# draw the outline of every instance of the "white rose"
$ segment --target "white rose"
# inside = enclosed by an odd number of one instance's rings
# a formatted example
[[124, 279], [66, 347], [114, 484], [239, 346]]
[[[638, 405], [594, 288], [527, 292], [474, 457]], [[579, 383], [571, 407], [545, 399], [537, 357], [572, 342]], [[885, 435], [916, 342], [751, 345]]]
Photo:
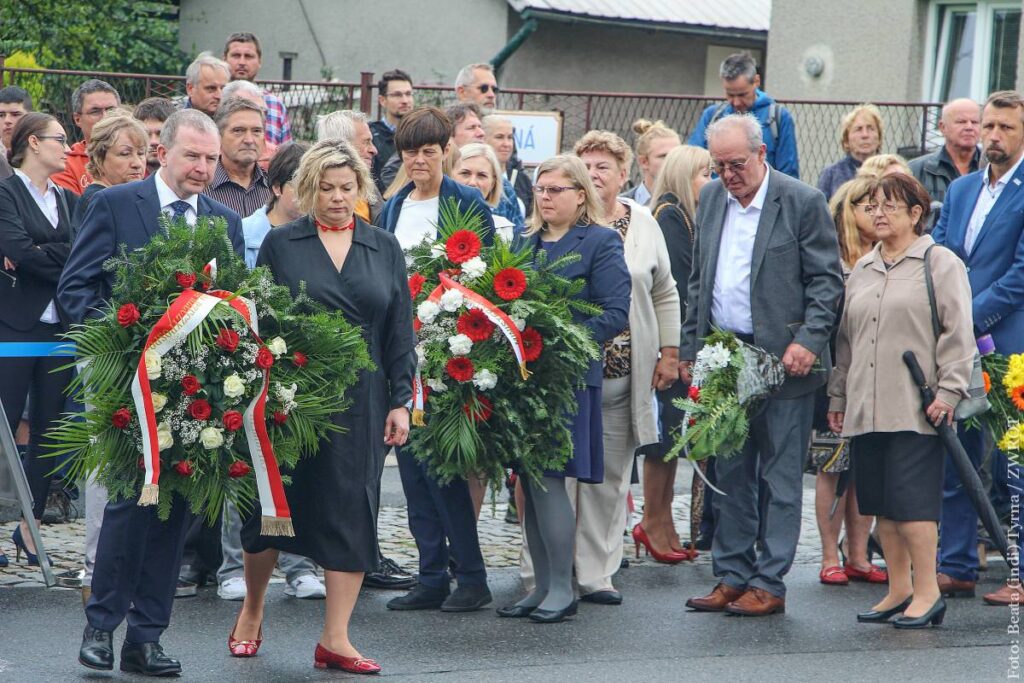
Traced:
[[438, 305], [430, 301], [424, 301], [417, 307], [417, 316], [423, 324], [428, 324], [432, 323], [440, 312]]
[[290, 387], [286, 387], [280, 384], [276, 384], [276, 396], [282, 403], [287, 404], [291, 403], [294, 399], [297, 389], [297, 384], [293, 383]]
[[446, 247], [443, 243], [438, 242], [431, 246], [431, 256], [435, 258], [442, 257], [446, 256], [447, 252]]
[[223, 385], [223, 389], [225, 397], [233, 398], [238, 397], [243, 395], [245, 391], [245, 384], [241, 377], [236, 373], [225, 378]]
[[158, 413], [162, 411], [166, 404], [168, 400], [167, 396], [159, 393], [153, 393], [152, 398], [154, 413]]
[[422, 342], [416, 345], [415, 349], [417, 357], [417, 366], [422, 367], [425, 363], [425, 348]]
[[161, 378], [162, 363], [160, 355], [153, 349], [148, 349], [144, 355], [146, 369], [148, 377], [151, 380]]
[[222, 430], [214, 427], [205, 427], [200, 433], [200, 441], [203, 447], [209, 450], [215, 449], [224, 443], [223, 433]]
[[525, 330], [526, 322], [524, 318], [520, 318], [512, 317], [511, 319], [519, 331]]
[[461, 267], [463, 275], [468, 279], [476, 279], [480, 277], [486, 272], [487, 266], [485, 262], [478, 256], [476, 256], [463, 263]]
[[157, 425], [158, 448], [160, 452], [171, 447], [174, 443], [174, 441], [171, 428], [168, 422], [162, 422]]
[[467, 336], [463, 334], [458, 334], [448, 338], [448, 341], [451, 353], [456, 356], [464, 356], [469, 354], [473, 344], [472, 340]]
[[486, 391], [495, 387], [497, 382], [497, 376], [491, 371], [487, 369], [481, 369], [475, 373], [472, 380], [475, 386], [482, 391]]
[[275, 358], [279, 358], [283, 355], [287, 353], [287, 345], [284, 339], [279, 336], [274, 338], [267, 343], [267, 347], [273, 354]]
[[448, 312], [455, 312], [463, 305], [464, 301], [463, 295], [457, 290], [452, 289], [445, 292], [440, 299], [440, 305], [442, 309]]
[[438, 379], [427, 379], [425, 382], [430, 389], [432, 391], [440, 393], [446, 391], [448, 387], [442, 380]]

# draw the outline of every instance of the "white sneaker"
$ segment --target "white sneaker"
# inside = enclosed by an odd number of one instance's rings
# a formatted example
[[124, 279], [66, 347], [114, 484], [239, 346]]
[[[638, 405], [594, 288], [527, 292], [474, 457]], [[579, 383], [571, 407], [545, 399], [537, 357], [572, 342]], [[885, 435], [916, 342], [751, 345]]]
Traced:
[[234, 577], [226, 580], [218, 586], [217, 594], [222, 599], [232, 601], [240, 601], [244, 599], [246, 595], [246, 585], [244, 577]]
[[285, 588], [285, 595], [295, 597], [301, 599], [322, 599], [326, 597], [326, 590], [324, 584], [315, 575], [305, 574], [296, 579], [294, 582], [288, 582]]

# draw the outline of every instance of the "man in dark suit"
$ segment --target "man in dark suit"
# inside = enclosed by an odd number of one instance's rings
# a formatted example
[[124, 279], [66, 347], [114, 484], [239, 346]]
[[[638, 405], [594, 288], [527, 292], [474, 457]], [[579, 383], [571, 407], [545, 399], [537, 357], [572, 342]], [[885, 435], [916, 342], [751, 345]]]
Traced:
[[[949, 186], [933, 238], [956, 253], [966, 263], [973, 296], [974, 331], [977, 336], [991, 334], [999, 353], [1006, 355], [1024, 352], [1024, 190], [1024, 95], [1010, 90], [991, 94], [982, 112], [981, 136], [984, 156], [989, 165], [983, 169], [956, 179]], [[944, 596], [974, 596], [978, 569], [977, 540], [978, 518], [955, 468], [947, 460], [940, 531], [939, 586]], [[976, 466], [980, 465], [987, 448], [980, 430], [960, 428], [960, 437], [968, 454]], [[987, 603], [999, 605], [1019, 604], [1024, 598], [1019, 582], [1015, 579], [999, 591], [984, 596]], [[1007, 472], [1009, 467], [1005, 454], [993, 451], [993, 475]]]
[[[712, 545], [713, 570], [720, 582], [708, 596], [689, 599], [686, 606], [699, 611], [722, 611], [755, 617], [785, 611], [785, 577], [793, 561], [801, 528], [802, 476], [812, 420], [815, 390], [826, 382], [830, 367], [828, 343], [843, 285], [835, 229], [822, 193], [768, 166], [760, 122], [748, 113], [725, 116], [707, 127], [707, 143], [718, 179], [702, 189], [697, 218], [698, 228], [680, 348], [683, 369], [688, 373], [703, 338], [715, 327], [735, 333], [739, 338], [781, 357], [788, 376], [780, 391], [768, 400], [762, 412], [751, 420], [750, 435], [740, 454], [716, 459], [718, 484], [727, 495], [714, 497], [717, 526]], [[762, 550], [755, 550], [759, 527], [763, 529]], [[767, 494], [759, 505], [759, 483]]]
[[[58, 287], [58, 301], [72, 323], [97, 315], [111, 294], [114, 275], [103, 270], [103, 263], [125, 245], [129, 250], [143, 247], [160, 229], [158, 220], [161, 213], [193, 223], [201, 215], [221, 216], [227, 220], [229, 237], [237, 254], [245, 253], [240, 216], [221, 204], [200, 194], [213, 176], [220, 150], [219, 133], [210, 117], [194, 109], [172, 113], [163, 126], [158, 154], [162, 168], [145, 180], [109, 188], [96, 195], [85, 216]], [[111, 500], [105, 509], [92, 582], [92, 594], [86, 606], [87, 622], [78, 661], [91, 669], [110, 670], [113, 666], [112, 633], [127, 616], [128, 627], [120, 661], [120, 670], [158, 676], [180, 673], [180, 663], [164, 654], [158, 639], [169, 623], [187, 523], [191, 517], [183, 500], [175, 499], [168, 521], [158, 519], [156, 506], [139, 507], [135, 500]]]

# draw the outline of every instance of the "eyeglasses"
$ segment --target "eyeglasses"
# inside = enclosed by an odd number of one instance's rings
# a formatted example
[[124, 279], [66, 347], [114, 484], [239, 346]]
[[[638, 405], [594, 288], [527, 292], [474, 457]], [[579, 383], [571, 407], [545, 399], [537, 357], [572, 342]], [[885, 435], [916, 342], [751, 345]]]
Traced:
[[886, 202], [882, 204], [866, 204], [863, 209], [866, 215], [871, 216], [877, 216], [882, 214], [887, 215], [891, 215], [895, 213], [901, 208], [907, 206], [906, 204], [894, 202]]
[[745, 170], [753, 154], [752, 154], [741, 161], [720, 161], [712, 160], [710, 167], [716, 175], [721, 176], [726, 169], [727, 169], [733, 173], [739, 173]]
[[39, 139], [50, 139], [58, 141], [62, 146], [66, 144], [68, 138], [64, 135], [37, 135], [36, 137]]
[[118, 107], [114, 106], [103, 108], [98, 107], [90, 109], [82, 113], [82, 115], [87, 116], [93, 118], [101, 117], [107, 113], [113, 111]]
[[487, 83], [476, 86], [481, 93], [485, 94], [492, 91], [497, 95], [500, 91], [499, 87], [495, 84], [496, 85], [486, 84]]
[[413, 96], [413, 90], [407, 90], [409, 91], [391, 92], [387, 93], [386, 97], [395, 99], [412, 98]]
[[533, 189], [534, 194], [540, 197], [544, 196], [546, 194], [552, 197], [557, 197], [564, 192], [579, 189], [574, 186], [559, 186], [553, 185], [551, 186], [534, 186]]

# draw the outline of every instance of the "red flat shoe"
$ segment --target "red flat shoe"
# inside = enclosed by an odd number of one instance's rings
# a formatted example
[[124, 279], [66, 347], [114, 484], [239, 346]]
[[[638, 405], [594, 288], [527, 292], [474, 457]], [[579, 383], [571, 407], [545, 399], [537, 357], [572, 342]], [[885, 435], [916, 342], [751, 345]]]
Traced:
[[865, 571], [857, 569], [849, 564], [845, 564], [843, 569], [850, 580], [860, 581], [880, 584], [888, 582], [888, 577], [886, 569], [873, 565], [871, 570]]
[[341, 656], [325, 648], [318, 643], [314, 654], [314, 667], [320, 669], [337, 669], [356, 674], [378, 674], [382, 668], [374, 660], [367, 658]]
[[238, 619], [228, 638], [228, 646], [231, 656], [241, 658], [247, 658], [256, 656], [261, 645], [262, 641], [262, 622], [260, 625], [258, 635], [255, 640], [238, 640], [234, 638], [234, 633], [237, 628]]
[[819, 579], [822, 584], [829, 585], [848, 585], [850, 578], [846, 571], [841, 566], [833, 566], [822, 569], [819, 575]]

